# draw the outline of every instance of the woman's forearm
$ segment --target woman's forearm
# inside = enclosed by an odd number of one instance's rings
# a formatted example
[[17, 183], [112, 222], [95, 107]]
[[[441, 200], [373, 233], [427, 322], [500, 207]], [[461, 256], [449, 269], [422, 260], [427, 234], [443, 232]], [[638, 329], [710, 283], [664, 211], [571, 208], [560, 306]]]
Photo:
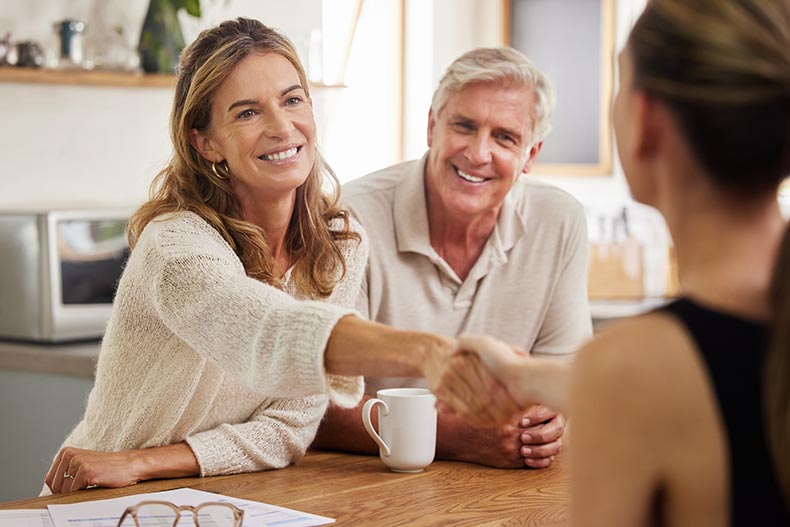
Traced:
[[568, 400], [570, 385], [570, 364], [556, 360], [541, 358], [517, 358], [522, 359], [512, 367], [508, 387], [513, 387], [521, 393], [512, 395], [531, 403], [540, 403], [568, 417]]
[[60, 450], [45, 478], [45, 482], [54, 494], [97, 486], [115, 488], [136, 484], [140, 481], [152, 479], [186, 477], [200, 474], [200, 468], [196, 458], [191, 449], [185, 442], [159, 447], [108, 452], [65, 447]]
[[430, 370], [437, 362], [445, 361], [449, 355], [452, 344], [450, 339], [426, 333], [400, 330], [381, 324], [353, 316], [346, 316], [337, 323], [331, 334], [325, 353], [325, 365], [327, 372], [340, 375], [356, 375], [394, 377], [412, 377], [427, 376], [426, 370]]
[[197, 459], [186, 441], [165, 446], [140, 449], [132, 451], [135, 462], [141, 480], [188, 477], [200, 474], [200, 468]]

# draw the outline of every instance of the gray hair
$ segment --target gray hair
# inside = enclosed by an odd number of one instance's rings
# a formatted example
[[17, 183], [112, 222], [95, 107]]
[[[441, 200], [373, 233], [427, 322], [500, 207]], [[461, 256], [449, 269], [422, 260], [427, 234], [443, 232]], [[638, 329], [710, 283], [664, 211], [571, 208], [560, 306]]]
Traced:
[[510, 47], [495, 47], [491, 48], [477, 48], [463, 54], [448, 67], [433, 95], [431, 106], [432, 111], [436, 116], [442, 110], [451, 92], [458, 92], [470, 83], [499, 83], [512, 82], [532, 88], [537, 96], [537, 104], [535, 110], [535, 121], [533, 127], [533, 144], [541, 141], [551, 130], [549, 119], [555, 103], [555, 96], [548, 78], [541, 72], [520, 52]]

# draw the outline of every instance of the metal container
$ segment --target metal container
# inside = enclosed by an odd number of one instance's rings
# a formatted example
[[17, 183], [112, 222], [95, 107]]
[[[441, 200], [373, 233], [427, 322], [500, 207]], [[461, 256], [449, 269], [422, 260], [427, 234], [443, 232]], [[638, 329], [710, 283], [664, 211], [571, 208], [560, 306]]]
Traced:
[[86, 27], [85, 22], [71, 19], [67, 19], [54, 24], [54, 28], [60, 40], [60, 56], [58, 66], [66, 68], [73, 67], [82, 67], [84, 58], [83, 38]]

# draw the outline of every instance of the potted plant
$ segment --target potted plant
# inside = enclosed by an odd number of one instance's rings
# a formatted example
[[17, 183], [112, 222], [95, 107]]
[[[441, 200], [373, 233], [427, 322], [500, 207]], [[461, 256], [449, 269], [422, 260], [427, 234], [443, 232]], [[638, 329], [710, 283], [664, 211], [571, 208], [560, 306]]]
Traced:
[[147, 13], [142, 27], [138, 49], [139, 51], [142, 69], [148, 73], [173, 73], [178, 63], [179, 55], [185, 45], [177, 15], [178, 11], [183, 8], [190, 15], [197, 17], [201, 16], [199, 0], [150, 0]]

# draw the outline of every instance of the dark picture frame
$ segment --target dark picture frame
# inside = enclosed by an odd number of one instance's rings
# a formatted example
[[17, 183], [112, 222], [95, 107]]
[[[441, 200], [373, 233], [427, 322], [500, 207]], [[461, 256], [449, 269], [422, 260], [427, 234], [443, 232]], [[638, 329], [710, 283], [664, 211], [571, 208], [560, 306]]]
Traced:
[[503, 32], [505, 43], [524, 53], [552, 82], [557, 98], [557, 104], [552, 117], [552, 130], [547, 137], [532, 173], [551, 175], [610, 175], [612, 171], [612, 135], [611, 118], [615, 41], [615, 0], [503, 0]]

